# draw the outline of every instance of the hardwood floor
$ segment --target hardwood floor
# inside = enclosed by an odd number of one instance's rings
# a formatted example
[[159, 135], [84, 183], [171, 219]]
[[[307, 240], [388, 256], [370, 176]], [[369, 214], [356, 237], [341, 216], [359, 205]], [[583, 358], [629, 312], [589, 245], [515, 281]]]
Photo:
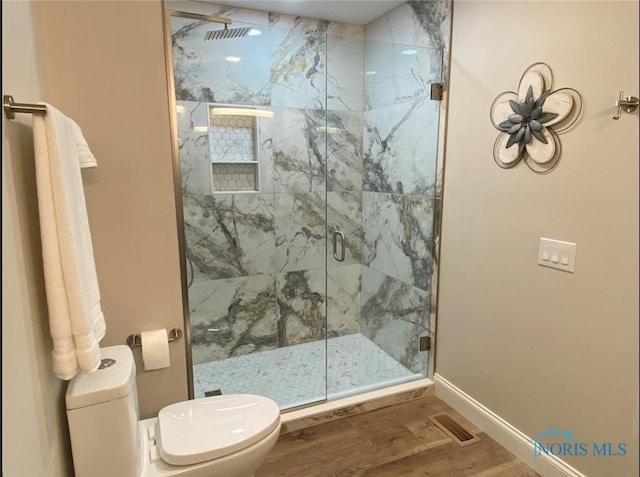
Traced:
[[[254, 477], [426, 477], [450, 476], [501, 477], [540, 477], [536, 473], [505, 449], [479, 430], [437, 397], [431, 395], [417, 400], [357, 415], [298, 431], [282, 436]], [[465, 447], [460, 447], [428, 420], [426, 416], [447, 411], [465, 428], [480, 437], [480, 441]]]

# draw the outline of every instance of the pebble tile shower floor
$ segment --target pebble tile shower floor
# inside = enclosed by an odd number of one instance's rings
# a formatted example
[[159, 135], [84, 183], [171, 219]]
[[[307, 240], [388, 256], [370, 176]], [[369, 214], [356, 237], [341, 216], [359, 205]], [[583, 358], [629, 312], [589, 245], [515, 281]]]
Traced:
[[248, 393], [266, 396], [276, 401], [282, 409], [294, 407], [325, 399], [335, 399], [423, 377], [410, 371], [361, 334], [354, 334], [326, 340], [295, 345], [214, 362], [194, 365], [194, 389], [196, 398], [203, 397], [205, 392], [219, 389], [223, 394]]

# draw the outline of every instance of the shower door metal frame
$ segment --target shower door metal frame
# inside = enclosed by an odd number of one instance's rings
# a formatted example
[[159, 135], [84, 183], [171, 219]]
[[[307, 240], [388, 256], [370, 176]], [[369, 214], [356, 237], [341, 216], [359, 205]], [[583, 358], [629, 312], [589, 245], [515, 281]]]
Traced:
[[[173, 165], [174, 187], [180, 267], [184, 336], [184, 343], [186, 355], [188, 398], [195, 399], [193, 368], [193, 359], [191, 343], [191, 327], [189, 318], [190, 314], [188, 292], [186, 245], [185, 223], [183, 203], [178, 129], [173, 61], [173, 49], [171, 31], [171, 16], [181, 16], [194, 19], [208, 20], [208, 16], [180, 12], [168, 9], [163, 1], [162, 8], [165, 58], [168, 92], [170, 125], [172, 133], [171, 137]], [[211, 17], [215, 22], [218, 17]]]

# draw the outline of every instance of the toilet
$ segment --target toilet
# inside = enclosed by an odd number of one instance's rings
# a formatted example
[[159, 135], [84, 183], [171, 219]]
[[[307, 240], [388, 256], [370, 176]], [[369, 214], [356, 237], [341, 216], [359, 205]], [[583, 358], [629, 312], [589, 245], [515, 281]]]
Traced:
[[76, 477], [251, 477], [278, 440], [281, 425], [279, 407], [273, 400], [260, 396], [245, 394], [222, 395], [176, 403], [161, 409], [157, 418], [139, 420], [135, 365], [131, 349], [125, 345], [102, 348], [102, 367], [93, 374], [79, 374], [69, 382], [66, 394], [67, 415]]

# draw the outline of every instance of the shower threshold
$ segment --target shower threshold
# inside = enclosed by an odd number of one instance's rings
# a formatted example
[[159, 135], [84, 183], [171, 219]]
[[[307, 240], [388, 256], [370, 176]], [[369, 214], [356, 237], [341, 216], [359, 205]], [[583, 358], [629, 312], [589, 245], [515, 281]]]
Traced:
[[412, 372], [389, 355], [362, 334], [353, 334], [335, 338], [285, 347], [212, 362], [194, 365], [194, 389], [196, 398], [204, 397], [206, 392], [218, 389], [224, 394], [248, 393], [266, 396], [276, 401], [282, 410], [303, 406], [327, 400], [332, 401], [423, 378], [421, 374]]

